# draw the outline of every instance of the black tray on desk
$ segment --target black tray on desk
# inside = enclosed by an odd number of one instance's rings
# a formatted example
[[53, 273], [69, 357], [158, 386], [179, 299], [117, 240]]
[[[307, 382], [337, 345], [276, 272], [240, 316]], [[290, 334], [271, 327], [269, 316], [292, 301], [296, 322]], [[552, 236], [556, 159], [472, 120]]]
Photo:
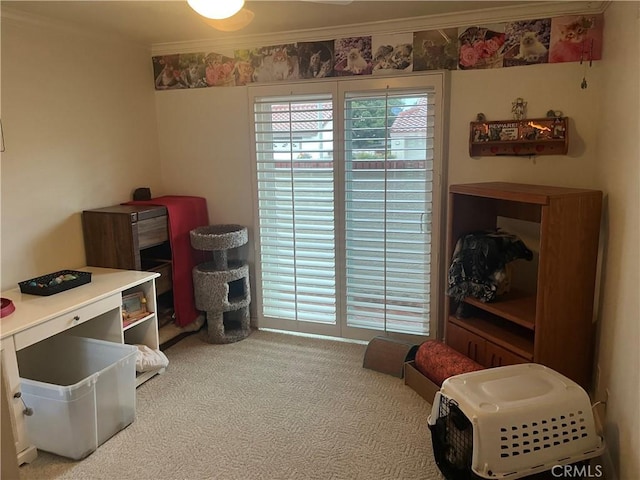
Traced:
[[[52, 273], [24, 281], [18, 283], [21, 292], [32, 295], [47, 296], [62, 292], [91, 282], [91, 272], [87, 272], [71, 270], [63, 270]], [[76, 278], [72, 280], [65, 280], [60, 283], [49, 286], [49, 282], [57, 277], [67, 275], [67, 274], [74, 275]]]

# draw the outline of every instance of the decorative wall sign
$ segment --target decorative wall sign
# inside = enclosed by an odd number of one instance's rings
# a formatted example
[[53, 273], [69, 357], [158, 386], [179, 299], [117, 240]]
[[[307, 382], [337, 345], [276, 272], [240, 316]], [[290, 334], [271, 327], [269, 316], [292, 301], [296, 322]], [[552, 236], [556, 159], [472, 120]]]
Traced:
[[370, 75], [373, 69], [372, 60], [372, 40], [370, 36], [357, 37], [343, 38], [335, 40], [335, 56], [334, 71], [336, 76], [366, 75]]
[[328, 41], [308, 42], [304, 42], [298, 43], [298, 51], [300, 78], [306, 79], [309, 78], [319, 78], [330, 77], [334, 75], [334, 40], [326, 40]]
[[547, 63], [548, 59], [551, 31], [551, 19], [540, 19], [536, 20], [520, 21], [507, 23], [505, 31], [506, 35], [505, 43], [504, 62], [504, 67], [525, 65], [541, 63]]
[[437, 70], [453, 70], [457, 69], [458, 59], [458, 42], [457, 38], [458, 32], [457, 28], [444, 29], [416, 32], [413, 35], [413, 43], [414, 71]]
[[473, 69], [479, 69], [502, 68], [504, 62], [505, 36], [505, 23], [482, 26], [472, 26], [461, 29], [458, 37], [459, 43], [459, 61], [458, 68], [462, 70]]
[[372, 60], [372, 74], [393, 74], [413, 71], [413, 33], [403, 33], [405, 34], [381, 35], [372, 36], [372, 51], [374, 52]]
[[291, 80], [295, 80], [300, 79], [299, 58], [296, 44], [281, 45], [265, 47], [249, 50], [249, 60], [253, 69], [253, 73], [252, 77], [254, 82], [267, 82]]
[[233, 57], [215, 52], [202, 52], [156, 56], [152, 57], [156, 90], [234, 86], [240, 86], [252, 83], [286, 81], [337, 76], [358, 76], [444, 69], [449, 70], [466, 70], [523, 66], [544, 63], [577, 62], [600, 60], [602, 54], [603, 14], [557, 17], [422, 31], [417, 32], [354, 37], [234, 50]]
[[584, 15], [559, 17], [552, 19], [549, 62], [552, 63], [600, 60], [602, 55], [603, 20], [603, 15], [588, 16]]

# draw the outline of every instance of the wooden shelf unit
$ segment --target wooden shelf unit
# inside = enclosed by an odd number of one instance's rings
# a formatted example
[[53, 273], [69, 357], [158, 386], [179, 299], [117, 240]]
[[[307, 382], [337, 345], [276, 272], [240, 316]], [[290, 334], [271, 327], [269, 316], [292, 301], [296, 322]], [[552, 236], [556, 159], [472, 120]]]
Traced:
[[[602, 199], [602, 192], [593, 190], [494, 182], [471, 184], [451, 185], [449, 189], [448, 258], [451, 259], [457, 240], [463, 235], [475, 231], [492, 230], [500, 226], [501, 218], [529, 222], [539, 226], [539, 244], [529, 248], [538, 252], [533, 288], [527, 291], [515, 289], [491, 302], [484, 303], [474, 298], [465, 299], [467, 317], [459, 318], [455, 316], [458, 305], [454, 299], [447, 297], [445, 303], [446, 343], [488, 367], [531, 361], [549, 366], [589, 389], [591, 381], [595, 326], [593, 322], [593, 309]], [[518, 262], [514, 262], [514, 276], [518, 277]]]
[[568, 151], [568, 121], [566, 117], [552, 118], [483, 122], [470, 122], [469, 153], [471, 157], [504, 155], [513, 156], [554, 155], [566, 155]]

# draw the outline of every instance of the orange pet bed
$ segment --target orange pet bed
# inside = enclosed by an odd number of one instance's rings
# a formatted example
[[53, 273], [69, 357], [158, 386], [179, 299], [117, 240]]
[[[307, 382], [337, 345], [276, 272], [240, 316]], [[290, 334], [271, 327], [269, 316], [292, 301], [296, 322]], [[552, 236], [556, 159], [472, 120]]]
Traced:
[[441, 342], [432, 340], [424, 342], [419, 347], [415, 359], [415, 368], [437, 385], [441, 386], [445, 379], [455, 375], [485, 369], [482, 365], [467, 357]]

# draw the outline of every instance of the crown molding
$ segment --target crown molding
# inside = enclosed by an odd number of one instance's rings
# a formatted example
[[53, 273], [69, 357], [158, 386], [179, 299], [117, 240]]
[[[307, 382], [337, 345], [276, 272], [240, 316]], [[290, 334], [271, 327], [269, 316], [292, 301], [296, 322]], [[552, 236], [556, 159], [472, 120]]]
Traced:
[[573, 1], [553, 2], [549, 1], [535, 2], [504, 8], [500, 7], [464, 12], [407, 18], [394, 20], [355, 24], [337, 27], [300, 30], [258, 35], [245, 35], [229, 36], [222, 40], [203, 39], [198, 41], [163, 43], [151, 45], [152, 55], [201, 52], [231, 53], [235, 49], [329, 39], [377, 34], [394, 34], [478, 24], [497, 23], [529, 19], [584, 14], [596, 14], [604, 12], [611, 0], [605, 1]]
[[493, 8], [471, 11], [347, 25], [338, 27], [307, 29], [257, 35], [238, 35], [226, 36], [223, 40], [205, 39], [196, 41], [161, 43], [149, 46], [130, 40], [126, 40], [116, 34], [93, 31], [85, 27], [33, 14], [27, 14], [3, 5], [0, 9], [0, 19], [47, 29], [63, 33], [135, 47], [148, 51], [153, 55], [215, 51], [231, 55], [235, 49], [329, 39], [380, 34], [396, 34], [443, 28], [455, 28], [467, 25], [497, 23], [520, 20], [568, 15], [603, 13], [613, 0], [587, 1], [572, 1], [548, 1], [530, 2], [517, 6]]

